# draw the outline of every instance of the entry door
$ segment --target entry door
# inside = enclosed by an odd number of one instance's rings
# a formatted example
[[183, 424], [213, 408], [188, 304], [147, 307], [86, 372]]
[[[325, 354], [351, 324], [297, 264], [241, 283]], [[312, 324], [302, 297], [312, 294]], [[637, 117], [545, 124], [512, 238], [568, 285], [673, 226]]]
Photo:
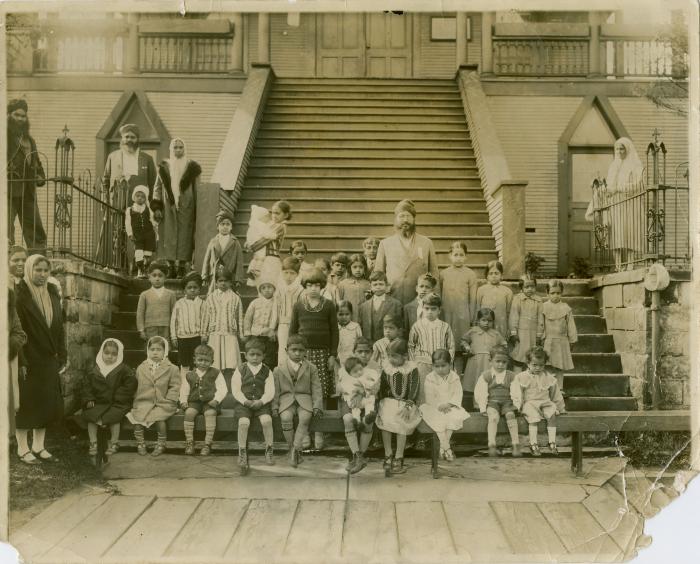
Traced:
[[380, 13], [369, 13], [366, 18], [367, 24], [367, 40], [366, 65], [368, 77], [377, 78], [407, 78], [412, 76], [411, 59], [411, 41], [412, 35], [411, 16], [406, 14], [401, 15]]
[[364, 14], [358, 13], [353, 14], [328, 13], [319, 15], [317, 22], [317, 76], [323, 78], [357, 78], [365, 76], [365, 51]]
[[612, 147], [608, 148], [600, 148], [570, 149], [569, 155], [570, 185], [568, 205], [569, 209], [568, 218], [569, 222], [568, 233], [568, 266], [571, 271], [575, 257], [581, 257], [593, 261], [594, 253], [594, 244], [593, 223], [585, 220], [585, 212], [592, 198], [591, 182], [595, 176], [605, 177], [609, 166], [613, 159], [613, 151]]

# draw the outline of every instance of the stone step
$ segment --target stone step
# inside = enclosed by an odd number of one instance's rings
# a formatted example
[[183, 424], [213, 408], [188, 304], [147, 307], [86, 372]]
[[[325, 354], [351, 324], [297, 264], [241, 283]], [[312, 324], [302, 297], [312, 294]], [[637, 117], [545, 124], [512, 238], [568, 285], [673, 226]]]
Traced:
[[606, 323], [603, 317], [596, 315], [574, 315], [575, 325], [576, 323], [577, 332], [584, 333], [606, 333]]
[[125, 350], [140, 350], [145, 347], [145, 342], [140, 337], [138, 333], [135, 329], [105, 329], [104, 334], [104, 339], [112, 338], [120, 341], [124, 346]]
[[621, 358], [618, 353], [595, 353], [587, 352], [583, 353], [577, 352], [573, 352], [572, 357], [575, 368], [578, 373], [622, 373], [622, 367]]
[[588, 352], [613, 353], [615, 350], [614, 340], [612, 335], [604, 334], [578, 334], [578, 341], [575, 346], [576, 351], [581, 353]]
[[339, 165], [324, 164], [301, 164], [287, 166], [281, 163], [264, 165], [251, 163], [248, 169], [248, 176], [258, 178], [320, 178], [341, 176], [345, 178], [392, 178], [399, 182], [404, 178], [425, 178], [438, 182], [443, 178], [478, 178], [478, 169], [475, 165], [469, 166], [463, 163], [455, 165], [446, 165], [442, 163], [414, 163], [410, 166], [370, 165], [372, 163]]
[[448, 147], [455, 143], [464, 144], [472, 141], [466, 128], [460, 128], [455, 131], [442, 130], [438, 131], [427, 130], [420, 128], [416, 129], [387, 131], [365, 130], [339, 128], [332, 130], [323, 131], [315, 127], [305, 130], [299, 130], [299, 128], [275, 129], [260, 129], [256, 138], [256, 145], [259, 140], [272, 140], [277, 141], [285, 139], [291, 139], [301, 141], [305, 143], [309, 140], [323, 140], [332, 141], [333, 145], [346, 140], [362, 140], [362, 146], [382, 145], [386, 142], [394, 143], [412, 141], [422, 146], [428, 143], [440, 142], [436, 146]]
[[[598, 302], [596, 298], [591, 296], [564, 296], [562, 300], [571, 307], [575, 314], [583, 314], [600, 315], [600, 310]], [[542, 299], [546, 299], [545, 295]]]
[[567, 411], [634, 411], [638, 409], [637, 400], [632, 397], [570, 397], [565, 399], [566, 405]]
[[386, 147], [373, 149], [364, 147], [343, 147], [323, 145], [278, 145], [255, 146], [254, 159], [331, 159], [348, 160], [353, 159], [375, 161], [385, 160], [391, 163], [401, 159], [406, 160], [437, 160], [466, 159], [470, 162], [476, 161], [471, 146], [465, 146], [461, 148], [447, 149], [431, 147], [399, 148]]
[[[305, 235], [312, 234], [332, 236], [339, 232], [350, 235], [354, 234], [358, 236], [366, 237], [371, 234], [381, 238], [391, 235], [393, 231], [393, 227], [385, 222], [367, 221], [360, 217], [357, 222], [296, 222], [290, 223], [287, 233], [287, 238], [299, 238], [303, 240]], [[421, 229], [423, 233], [428, 233], [431, 237], [434, 235], [457, 236], [478, 235], [489, 236], [493, 233], [489, 222], [457, 222], [428, 224], [421, 220]], [[234, 235], [244, 240], [248, 225], [236, 224], [234, 228]]]
[[[323, 209], [293, 208], [293, 219], [290, 225], [317, 222], [335, 222], [339, 225], [343, 225], [343, 221], [354, 217], [363, 224], [369, 223], [373, 225], [383, 224], [391, 225], [394, 220], [393, 210], [380, 211], [369, 203], [350, 212], [346, 209], [325, 210]], [[420, 220], [421, 227], [426, 223], [430, 224], [442, 220], [451, 222], [470, 223], [486, 223], [490, 220], [486, 209], [478, 210], [466, 210], [456, 205], [450, 210], [444, 210], [436, 212], [421, 209]], [[250, 209], [239, 209], [234, 219], [236, 224], [243, 224], [247, 226], [250, 219]]]
[[288, 131], [298, 134], [305, 132], [317, 133], [330, 132], [342, 133], [344, 135], [351, 133], [360, 134], [365, 137], [371, 137], [375, 134], [398, 133], [405, 133], [414, 134], [419, 137], [426, 136], [447, 134], [460, 135], [466, 135], [468, 130], [465, 122], [459, 121], [446, 122], [442, 119], [434, 122], [417, 122], [405, 123], [394, 120], [379, 121], [375, 120], [367, 123], [357, 122], [353, 120], [329, 120], [322, 122], [303, 121], [297, 122], [270, 122], [264, 120], [259, 128], [261, 133]]
[[[371, 211], [393, 213], [398, 200], [388, 197], [348, 197], [354, 195], [340, 194], [336, 197], [322, 197], [310, 193], [306, 195], [289, 196], [285, 198], [291, 204], [295, 218], [299, 210], [303, 209], [333, 213], [347, 213]], [[421, 214], [428, 213], [440, 213], [457, 209], [465, 211], [481, 211], [485, 209], [485, 204], [483, 198], [453, 198], [416, 198], [412, 200]], [[251, 205], [258, 205], [270, 209], [279, 198], [267, 195], [261, 191], [265, 195], [261, 196], [250, 191], [243, 191], [242, 196], [239, 200], [239, 210], [236, 215], [236, 223], [244, 212], [249, 212]]]
[[376, 105], [372, 103], [355, 103], [351, 105], [321, 104], [290, 102], [283, 104], [278, 101], [273, 101], [266, 104], [264, 118], [274, 120], [283, 119], [288, 116], [300, 117], [305, 116], [349, 116], [360, 118], [375, 116], [388, 116], [421, 118], [426, 117], [443, 117], [451, 119], [460, 118], [464, 121], [465, 117], [463, 106], [456, 102], [440, 106], [435, 106], [415, 104], [406, 106], [404, 101], [401, 105], [393, 104]]
[[[327, 175], [311, 174], [290, 176], [276, 172], [261, 171], [259, 173], [252, 172], [246, 177], [245, 188], [254, 190], [284, 187], [284, 194], [289, 195], [290, 191], [321, 189], [355, 193], [353, 189], [371, 190], [373, 195], [386, 189], [396, 189], [397, 185], [401, 185], [405, 189], [419, 189], [418, 194], [425, 196], [431, 192], [438, 192], [435, 197], [439, 197], [446, 189], [474, 189], [473, 193], [481, 193], [481, 182], [478, 175], [463, 175], [453, 174], [436, 178], [413, 176], [398, 177], [392, 174], [385, 173], [357, 175], [351, 177], [336, 173]], [[399, 200], [406, 195], [402, 195], [399, 188]]]
[[324, 123], [330, 120], [346, 123], [370, 123], [375, 124], [388, 123], [423, 124], [427, 127], [437, 124], [465, 125], [465, 113], [459, 109], [450, 111], [441, 108], [431, 109], [414, 108], [407, 110], [403, 108], [380, 108], [368, 109], [359, 105], [355, 108], [319, 108], [313, 109], [309, 107], [291, 108], [286, 111], [270, 110], [266, 108], [263, 124], [302, 123]]
[[564, 391], [571, 397], [626, 397], [630, 395], [629, 375], [620, 374], [580, 374], [566, 373], [564, 376]]
[[355, 110], [356, 108], [373, 109], [380, 111], [395, 110], [415, 111], [415, 109], [434, 109], [440, 111], [448, 110], [464, 112], [462, 101], [457, 97], [452, 97], [448, 99], [438, 99], [430, 97], [413, 97], [409, 99], [404, 97], [399, 98], [383, 95], [370, 98], [347, 98], [337, 95], [303, 97], [301, 96], [290, 97], [277, 95], [272, 91], [268, 98], [266, 110], [284, 111], [288, 109], [302, 109], [306, 108], [313, 111], [323, 108], [331, 108], [341, 110]]
[[377, 155], [370, 157], [337, 156], [327, 155], [320, 150], [312, 156], [301, 156], [290, 155], [283, 151], [279, 150], [274, 154], [267, 156], [261, 156], [257, 150], [250, 164], [250, 168], [264, 167], [283, 168], [301, 168], [311, 170], [334, 167], [344, 171], [354, 168], [369, 170], [380, 169], [384, 170], [403, 169], [416, 169], [467, 170], [472, 171], [476, 169], [476, 157], [465, 154], [459, 157], [450, 157], [430, 155], [424, 155], [408, 158], [391, 157], [381, 158]]
[[374, 138], [348, 138], [340, 136], [332, 136], [324, 138], [317, 138], [309, 137], [305, 139], [297, 139], [287, 136], [283, 137], [272, 135], [257, 135], [255, 146], [255, 154], [262, 149], [271, 149], [288, 148], [308, 150], [313, 149], [376, 151], [385, 151], [393, 153], [397, 151], [428, 151], [439, 152], [446, 151], [445, 156], [451, 155], [450, 151], [473, 151], [471, 141], [462, 137], [451, 139], [440, 137], [430, 140], [424, 139], [416, 140], [411, 137], [397, 138], [384, 136], [380, 139]]
[[[242, 192], [242, 200], [250, 202], [261, 201], [275, 201], [292, 197], [302, 200], [333, 200], [337, 198], [347, 198], [351, 196], [355, 199], [373, 201], [379, 199], [393, 203], [392, 210], [401, 199], [406, 198], [416, 201], [428, 201], [432, 194], [435, 201], [445, 198], [449, 201], [463, 198], [467, 201], [479, 200], [483, 202], [483, 191], [476, 181], [469, 181], [470, 186], [463, 182], [456, 186], [448, 185], [441, 179], [440, 188], [426, 189], [426, 181], [410, 182], [412, 186], [404, 179], [400, 182], [394, 179], [389, 182], [382, 181], [380, 186], [377, 181], [348, 182], [341, 186], [326, 182], [313, 184], [307, 182], [307, 186], [291, 185], [287, 181], [273, 182], [267, 179], [259, 179], [254, 182], [248, 177]], [[418, 206], [416, 211], [420, 214], [422, 208]]]

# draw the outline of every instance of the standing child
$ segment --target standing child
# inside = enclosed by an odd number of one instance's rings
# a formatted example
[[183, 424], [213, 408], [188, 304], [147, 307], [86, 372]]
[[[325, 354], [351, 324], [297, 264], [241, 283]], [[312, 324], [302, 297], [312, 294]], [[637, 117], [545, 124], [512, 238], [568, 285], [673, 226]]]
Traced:
[[180, 391], [180, 407], [185, 411], [184, 418], [184, 432], [186, 440], [185, 455], [195, 455], [194, 435], [195, 419], [198, 414], [203, 414], [205, 422], [205, 443], [200, 452], [201, 456], [208, 456], [211, 452], [211, 448], [216, 427], [216, 417], [220, 405], [227, 393], [226, 383], [221, 372], [212, 366], [214, 355], [213, 349], [207, 345], [198, 345], [194, 352], [194, 359], [195, 369], [187, 372], [182, 380]]
[[343, 300], [337, 304], [337, 310], [338, 332], [339, 336], [338, 343], [336, 368], [342, 367], [347, 359], [352, 355], [358, 338], [362, 337], [362, 332], [359, 324], [351, 320], [353, 309], [352, 304], [348, 301]]
[[264, 235], [252, 244], [246, 244], [247, 250], [255, 253], [263, 249], [265, 254], [261, 264], [259, 274], [252, 272], [256, 285], [261, 279], [278, 281], [281, 274], [281, 264], [280, 253], [286, 233], [288, 223], [292, 217], [291, 205], [287, 201], [281, 200], [272, 205], [270, 212], [270, 222], [267, 227], [271, 231]]
[[133, 204], [125, 210], [125, 229], [129, 240], [133, 242], [135, 253], [134, 258], [138, 271], [137, 277], [146, 278], [145, 272], [152, 255], [156, 250], [157, 239], [153, 216], [148, 203], [149, 192], [147, 186], [136, 186], [132, 193]]
[[171, 317], [170, 326], [171, 340], [174, 348], [178, 350], [179, 362], [182, 372], [194, 369], [194, 351], [201, 342], [201, 320], [203, 301], [199, 296], [202, 280], [199, 274], [195, 272], [190, 272], [184, 277], [182, 282], [184, 289], [185, 295], [176, 302]]
[[399, 301], [392, 297], [386, 294], [388, 287], [388, 282], [384, 272], [371, 272], [369, 281], [372, 297], [360, 305], [359, 310], [359, 321], [363, 335], [369, 339], [373, 343], [383, 338], [383, 322], [386, 316], [389, 315], [397, 319], [401, 319], [403, 307]]
[[179, 370], [168, 360], [168, 341], [159, 335], [149, 338], [147, 345], [147, 359], [140, 364], [136, 371], [137, 387], [131, 411], [126, 415], [134, 426], [134, 436], [137, 442], [137, 451], [139, 455], [147, 455], [147, 450], [145, 440], [145, 429], [155, 424], [157, 432], [157, 443], [152, 452], [152, 456], [158, 456], [165, 452], [167, 426], [166, 421], [176, 413], [181, 383]]
[[172, 313], [177, 300], [175, 292], [164, 287], [167, 268], [167, 264], [153, 261], [148, 268], [148, 276], [151, 287], [140, 294], [137, 306], [136, 319], [137, 329], [141, 338], [145, 340], [155, 336], [160, 336], [170, 340], [170, 325]]
[[401, 324], [401, 318], [387, 314], [383, 320], [383, 338], [374, 343], [373, 350], [372, 360], [382, 367], [388, 359], [388, 348], [391, 343], [402, 336], [403, 332], [403, 328]]
[[[420, 413], [416, 404], [419, 392], [419, 381], [418, 370], [414, 362], [408, 360], [408, 351], [407, 342], [402, 339], [395, 339], [388, 347], [388, 359], [382, 366], [380, 389], [377, 397], [379, 404], [376, 425], [381, 430], [385, 453], [384, 465], [385, 477], [406, 472], [403, 456], [407, 438], [417, 427], [421, 419]], [[396, 452], [395, 457], [392, 448], [392, 435], [396, 435]]]
[[363, 242], [363, 253], [366, 261], [368, 274], [370, 274], [373, 272], [378, 250], [379, 244], [380, 242], [378, 238], [374, 237], [367, 237]]
[[521, 457], [516, 409], [511, 398], [511, 386], [515, 378], [515, 374], [507, 369], [509, 360], [508, 348], [502, 345], [498, 345], [490, 350], [491, 368], [480, 375], [474, 390], [474, 401], [482, 415], [488, 416], [487, 432], [489, 456], [499, 456], [496, 441], [497, 430], [501, 415], [505, 416], [512, 443], [512, 457]]
[[[367, 368], [359, 358], [351, 356], [344, 363], [339, 382], [339, 389], [342, 395], [340, 411], [344, 425], [347, 442], [353, 456], [346, 469], [351, 474], [357, 473], [367, 465], [364, 455], [372, 438], [373, 424], [376, 417], [375, 408], [375, 397], [379, 387], [379, 374], [375, 371]], [[360, 435], [358, 443], [358, 432]]]
[[276, 298], [278, 306], [278, 318], [279, 320], [277, 338], [278, 344], [277, 364], [283, 364], [286, 358], [286, 349], [293, 308], [301, 296], [303, 292], [299, 279], [299, 261], [292, 257], [286, 257], [282, 263], [282, 279], [277, 291]]
[[[316, 367], [305, 359], [306, 351], [306, 343], [304, 337], [292, 333], [288, 339], [286, 361], [274, 369], [275, 394], [272, 405], [272, 417], [280, 417], [282, 429], [289, 449], [289, 462], [292, 467], [296, 467], [301, 461], [301, 452], [303, 439], [308, 433], [308, 429], [312, 416], [319, 417], [323, 412], [322, 406], [323, 400], [321, 385]], [[298, 418], [298, 424], [295, 432], [293, 425], [295, 414]]]
[[449, 325], [445, 322], [438, 319], [442, 302], [438, 294], [430, 293], [424, 297], [422, 301], [423, 315], [416, 322], [410, 330], [408, 344], [410, 358], [416, 363], [419, 373], [421, 390], [420, 394], [421, 404], [424, 400], [424, 384], [427, 374], [433, 370], [432, 361], [432, 354], [439, 349], [446, 349], [452, 359], [455, 352], [455, 340]]
[[[470, 268], [465, 265], [468, 251], [465, 243], [461, 241], [451, 243], [449, 258], [452, 265], [440, 272], [440, 292], [443, 302], [444, 319], [450, 326], [454, 335], [461, 336], [469, 330], [474, 314], [478, 282], [476, 275]], [[462, 373], [465, 364], [462, 352], [458, 351], [455, 357], [455, 370]]]
[[510, 328], [510, 340], [514, 341], [511, 357], [515, 365], [522, 370], [526, 363], [525, 358], [526, 353], [542, 339], [542, 300], [536, 294], [537, 280], [526, 275], [522, 275], [519, 280], [521, 292], [514, 297], [511, 307], [509, 324]]
[[565, 413], [565, 403], [556, 379], [553, 375], [545, 370], [548, 357], [546, 351], [541, 347], [533, 347], [526, 355], [528, 369], [516, 375], [511, 387], [511, 396], [516, 409], [522, 412], [528, 422], [530, 446], [533, 456], [540, 456], [540, 450], [538, 444], [538, 424], [542, 419], [546, 420], [550, 453], [557, 455], [558, 451], [556, 445], [556, 415]]
[[87, 420], [87, 424], [89, 439], [89, 455], [93, 457], [97, 455], [97, 434], [98, 426], [110, 426], [110, 440], [105, 454], [111, 455], [117, 452], [121, 421], [131, 408], [136, 390], [137, 384], [133, 370], [123, 363], [123, 344], [115, 339], [107, 339], [102, 344], [96, 358], [96, 365], [87, 374], [83, 382], [82, 394], [83, 404], [82, 418]]
[[440, 443], [440, 456], [450, 463], [456, 459], [450, 445], [450, 439], [453, 431], [461, 429], [463, 422], [470, 415], [461, 407], [462, 397], [462, 388], [460, 378], [452, 368], [452, 357], [449, 351], [442, 349], [437, 349], [432, 354], [432, 363], [433, 369], [426, 377], [424, 387], [425, 402], [420, 406], [420, 412], [422, 417], [438, 436]]
[[349, 263], [349, 259], [347, 254], [343, 252], [337, 252], [332, 255], [330, 259], [330, 264], [331, 268], [330, 275], [330, 282], [337, 286], [348, 274]]
[[268, 465], [274, 465], [273, 450], [273, 435], [271, 403], [275, 395], [275, 381], [270, 368], [263, 363], [266, 344], [257, 337], [253, 337], [247, 341], [245, 346], [246, 356], [246, 362], [241, 364], [234, 373], [231, 382], [232, 395], [235, 401], [234, 411], [238, 424], [238, 435], [239, 455], [238, 462], [240, 475], [246, 475], [249, 469], [247, 445], [248, 433], [251, 421], [255, 417], [259, 418], [263, 431], [266, 446], [265, 453], [265, 460]]
[[366, 295], [370, 290], [370, 282], [366, 279], [367, 269], [364, 256], [359, 254], [352, 254], [349, 260], [350, 268], [350, 275], [342, 280], [338, 285], [338, 294], [340, 299], [347, 301], [351, 304], [353, 313], [352, 320], [355, 322], [359, 320], [359, 313], [360, 305], [366, 301]]
[[264, 344], [264, 360], [267, 366], [277, 366], [277, 345], [276, 338], [279, 313], [275, 295], [277, 281], [261, 279], [258, 288], [259, 297], [252, 301], [245, 312], [243, 333], [246, 338], [255, 337]]
[[466, 410], [473, 410], [473, 401], [475, 386], [480, 375], [486, 370], [490, 368], [490, 350], [497, 345], [506, 345], [506, 341], [500, 333], [493, 328], [494, 318], [494, 312], [487, 308], [482, 308], [477, 313], [477, 325], [462, 336], [462, 346], [468, 360], [465, 369], [462, 381], [463, 391], [463, 404]]
[[314, 265], [312, 263], [305, 261], [308, 251], [307, 245], [301, 240], [295, 240], [290, 246], [290, 255], [299, 261], [300, 268], [299, 269], [300, 283], [302, 278], [309, 274], [314, 269]]
[[436, 292], [438, 284], [437, 279], [429, 273], [418, 276], [416, 289], [417, 295], [412, 301], [405, 305], [403, 309], [404, 323], [404, 331], [408, 334], [413, 326], [423, 313], [423, 299], [430, 293]]
[[321, 257], [314, 262], [314, 267], [323, 273], [326, 278], [326, 285], [322, 290], [321, 295], [332, 302], [333, 304], [337, 304], [339, 300], [337, 286], [331, 283], [330, 272], [331, 274], [331, 263], [327, 258]]
[[569, 305], [561, 301], [563, 290], [563, 284], [558, 280], [551, 280], [548, 285], [548, 292], [549, 300], [542, 305], [541, 325], [544, 338], [544, 347], [549, 359], [549, 365], [555, 369], [555, 374], [560, 390], [563, 390], [563, 371], [574, 369], [570, 346], [577, 341], [577, 332], [573, 313]]
[[211, 239], [207, 246], [203, 262], [202, 273], [202, 278], [209, 288], [208, 293], [214, 292], [216, 284], [216, 274], [221, 270], [226, 270], [231, 273], [233, 285], [236, 288], [246, 280], [243, 270], [243, 253], [241, 245], [235, 236], [231, 233], [233, 226], [233, 216], [227, 212], [220, 212], [217, 216], [217, 235]]
[[481, 308], [488, 308], [492, 310], [494, 314], [494, 328], [504, 337], [509, 335], [508, 326], [509, 315], [513, 296], [511, 290], [505, 286], [501, 284], [503, 273], [503, 265], [498, 261], [491, 261], [487, 263], [486, 272], [487, 283], [478, 288], [477, 292], [475, 312], [474, 311], [475, 318]]
[[214, 350], [214, 359], [213, 366], [219, 370], [236, 369], [240, 361], [239, 335], [241, 334], [243, 323], [242, 303], [238, 295], [231, 290], [232, 278], [230, 273], [224, 270], [216, 273], [216, 289], [207, 298], [203, 307], [201, 324], [202, 328], [201, 340], [203, 344], [208, 344]]

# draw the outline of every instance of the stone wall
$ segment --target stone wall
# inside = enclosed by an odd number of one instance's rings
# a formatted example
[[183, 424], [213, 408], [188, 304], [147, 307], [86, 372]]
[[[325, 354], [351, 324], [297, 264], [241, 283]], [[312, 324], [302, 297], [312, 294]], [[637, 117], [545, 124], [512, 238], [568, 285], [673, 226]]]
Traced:
[[637, 398], [640, 409], [652, 405], [652, 383], [657, 379], [661, 392], [661, 408], [668, 409], [690, 407], [689, 373], [690, 285], [688, 273], [672, 273], [670, 286], [661, 293], [660, 308], [658, 313], [659, 331], [657, 339], [657, 356], [656, 367], [652, 363], [652, 294], [646, 291], [643, 284], [645, 269], [600, 276], [591, 280], [591, 288], [597, 298], [606, 319], [608, 333], [613, 335], [616, 351], [620, 354], [624, 373], [629, 375], [632, 395]]
[[111, 322], [112, 313], [118, 311], [120, 292], [126, 288], [126, 279], [120, 276], [99, 270], [82, 261], [69, 259], [52, 259], [52, 275], [61, 283], [69, 368], [62, 377], [63, 391], [66, 413], [72, 413], [78, 408], [80, 400], [78, 385], [85, 372], [93, 366], [97, 352], [103, 339], [103, 331]]

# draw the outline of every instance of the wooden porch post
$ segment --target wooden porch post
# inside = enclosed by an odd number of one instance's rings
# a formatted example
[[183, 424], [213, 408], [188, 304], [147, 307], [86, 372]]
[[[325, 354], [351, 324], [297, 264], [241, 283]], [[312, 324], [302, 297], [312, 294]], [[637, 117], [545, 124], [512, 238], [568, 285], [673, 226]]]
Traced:
[[464, 12], [458, 12], [456, 19], [456, 64], [458, 69], [462, 66], [467, 64], [468, 58], [468, 41], [467, 43], [468, 23], [467, 14]]
[[[625, 61], [624, 42], [619, 40], [614, 42], [614, 72], [616, 78], [624, 78], [625, 74]], [[623, 24], [623, 11], [615, 11], [615, 24]]]
[[494, 12], [482, 12], [482, 25], [481, 74], [486, 75], [493, 74], [493, 43], [492, 39], [494, 15]]
[[233, 36], [231, 56], [230, 72], [243, 71], [243, 21], [242, 14], [238, 13], [231, 16], [230, 20], [233, 27]]
[[125, 69], [127, 73], [139, 73], [139, 43], [138, 28], [139, 14], [135, 13], [129, 13], [127, 17], [127, 21], [129, 25], [128, 35], [126, 45], [126, 54]]
[[268, 13], [258, 13], [258, 59], [256, 62], [260, 64], [270, 64], [270, 17]]
[[600, 22], [601, 18], [599, 12], [589, 12], [589, 27], [590, 31], [589, 38], [589, 62], [588, 77], [596, 77], [601, 76], [601, 60], [600, 37]]

